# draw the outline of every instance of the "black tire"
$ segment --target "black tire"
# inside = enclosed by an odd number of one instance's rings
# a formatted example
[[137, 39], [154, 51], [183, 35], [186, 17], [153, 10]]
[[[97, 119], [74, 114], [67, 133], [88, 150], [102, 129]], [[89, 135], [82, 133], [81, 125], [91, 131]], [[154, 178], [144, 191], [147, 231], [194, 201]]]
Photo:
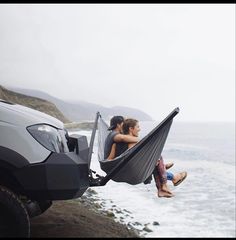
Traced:
[[29, 238], [30, 236], [30, 222], [28, 213], [24, 205], [17, 195], [5, 187], [1, 186], [0, 187], [0, 236], [1, 238], [6, 237], [20, 237]]

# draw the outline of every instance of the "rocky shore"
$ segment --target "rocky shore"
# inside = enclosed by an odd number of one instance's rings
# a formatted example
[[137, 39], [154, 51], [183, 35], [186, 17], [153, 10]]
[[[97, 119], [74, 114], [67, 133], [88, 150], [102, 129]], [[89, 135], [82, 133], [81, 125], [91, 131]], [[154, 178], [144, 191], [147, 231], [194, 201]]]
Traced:
[[74, 237], [90, 237], [94, 238], [101, 237], [108, 238], [106, 237], [117, 238], [140, 238], [139, 231], [130, 225], [120, 223], [115, 220], [116, 217], [114, 212], [102, 209], [102, 203], [100, 204], [96, 202], [94, 197], [97, 192], [89, 188], [84, 195], [80, 199], [61, 201], [54, 201], [53, 206], [49, 209], [43, 214], [31, 219], [31, 237], [33, 238], [42, 237], [40, 238], [57, 237], [67, 238]]

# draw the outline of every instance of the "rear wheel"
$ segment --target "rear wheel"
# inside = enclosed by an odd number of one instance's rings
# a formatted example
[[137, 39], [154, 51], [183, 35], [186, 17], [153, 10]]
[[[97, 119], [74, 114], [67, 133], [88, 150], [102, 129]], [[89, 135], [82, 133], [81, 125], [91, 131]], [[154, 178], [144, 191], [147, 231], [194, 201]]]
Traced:
[[30, 222], [28, 213], [24, 205], [17, 195], [7, 188], [2, 186], [0, 186], [0, 237], [30, 237]]

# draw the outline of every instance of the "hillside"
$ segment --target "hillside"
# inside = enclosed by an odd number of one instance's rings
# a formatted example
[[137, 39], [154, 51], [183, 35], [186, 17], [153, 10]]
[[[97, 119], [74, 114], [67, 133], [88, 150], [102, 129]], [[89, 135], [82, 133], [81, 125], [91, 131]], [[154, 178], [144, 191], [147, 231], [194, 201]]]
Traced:
[[68, 118], [64, 116], [58, 108], [52, 102], [36, 97], [34, 97], [19, 93], [9, 90], [6, 88], [0, 85], [0, 99], [23, 105], [48, 114], [60, 120], [64, 123], [71, 122]]
[[92, 121], [95, 119], [96, 112], [99, 111], [105, 120], [109, 120], [111, 116], [116, 115], [122, 115], [127, 117], [131, 117], [139, 119], [141, 121], [148, 121], [153, 119], [149, 115], [139, 110], [134, 108], [130, 108], [122, 106], [118, 106], [110, 108], [105, 107], [100, 105], [79, 100], [73, 101], [65, 101], [50, 95], [44, 92], [36, 90], [30, 89], [26, 89], [7, 87], [13, 91], [39, 98], [44, 99], [55, 104], [56, 107], [69, 119], [73, 122]]

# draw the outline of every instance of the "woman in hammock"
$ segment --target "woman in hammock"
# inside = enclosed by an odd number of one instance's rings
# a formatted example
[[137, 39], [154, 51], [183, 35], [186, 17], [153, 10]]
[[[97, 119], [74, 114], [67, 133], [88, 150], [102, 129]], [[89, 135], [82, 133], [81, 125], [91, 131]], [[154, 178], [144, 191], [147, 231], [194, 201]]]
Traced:
[[[110, 154], [106, 158], [111, 160], [123, 153], [124, 151], [133, 146], [137, 143], [137, 141], [140, 129], [138, 121], [135, 119], [127, 119], [118, 123], [113, 121], [115, 118], [114, 116], [111, 120], [111, 125], [110, 130], [114, 130], [109, 134], [117, 135], [117, 134], [121, 135], [130, 136], [130, 142], [126, 141], [114, 141], [111, 147]], [[176, 187], [179, 184], [186, 178], [187, 174], [186, 172], [179, 173], [175, 175], [169, 172], [166, 172], [166, 168], [167, 169], [174, 165], [171, 163], [165, 165], [162, 156], [157, 162], [156, 167], [153, 172], [153, 174], [156, 184], [158, 190], [158, 194], [157, 192], [158, 197], [173, 197], [174, 195], [170, 190], [167, 185], [167, 180], [171, 180]], [[131, 141], [132, 139], [133, 136], [133, 142]], [[121, 130], [122, 132], [124, 134], [121, 134]]]

